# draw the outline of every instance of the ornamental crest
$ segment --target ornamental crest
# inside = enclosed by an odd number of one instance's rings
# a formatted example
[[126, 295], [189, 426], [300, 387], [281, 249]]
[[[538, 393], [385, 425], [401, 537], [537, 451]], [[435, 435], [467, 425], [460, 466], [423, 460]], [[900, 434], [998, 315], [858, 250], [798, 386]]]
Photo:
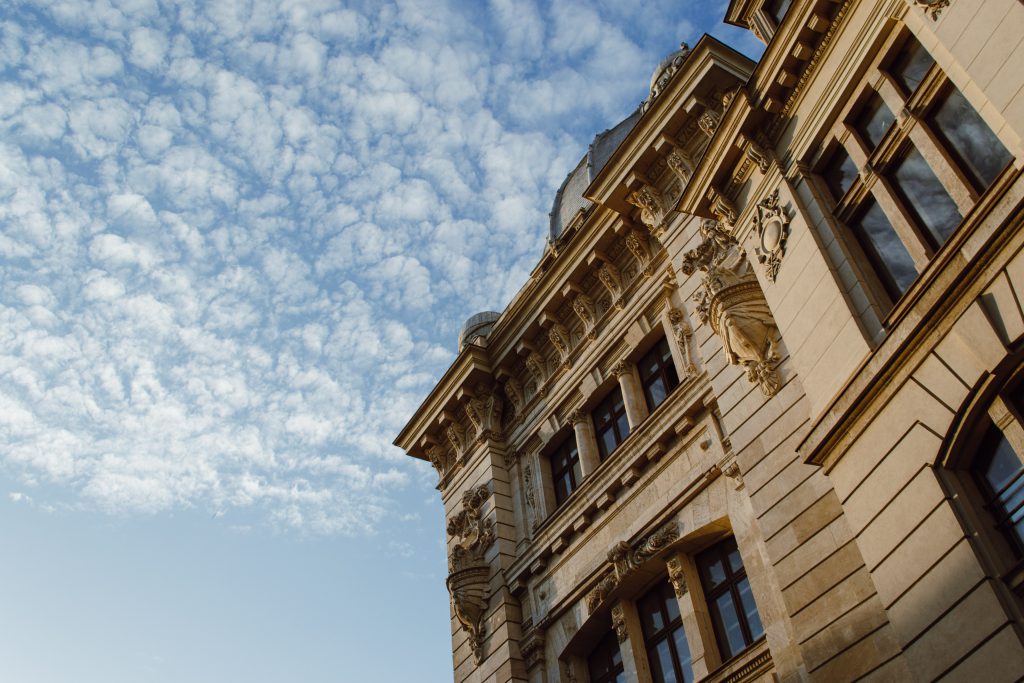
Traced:
[[790, 230], [790, 218], [779, 204], [779, 194], [777, 189], [756, 205], [756, 214], [754, 221], [759, 243], [755, 250], [758, 261], [764, 265], [765, 272], [770, 281], [775, 281], [780, 268]]

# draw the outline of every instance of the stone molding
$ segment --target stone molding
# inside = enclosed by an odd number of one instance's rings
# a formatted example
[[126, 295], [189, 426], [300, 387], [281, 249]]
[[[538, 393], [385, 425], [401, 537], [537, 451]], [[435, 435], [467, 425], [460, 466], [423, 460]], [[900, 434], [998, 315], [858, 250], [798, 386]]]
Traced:
[[727, 362], [744, 368], [748, 381], [758, 385], [765, 397], [774, 396], [782, 385], [773, 364], [779, 360], [778, 347], [779, 332], [744, 251], [733, 237], [715, 221], [705, 220], [700, 229], [704, 241], [695, 249], [684, 254], [681, 269], [688, 276], [699, 270], [704, 273], [701, 284], [694, 297], [697, 304], [696, 312], [702, 323], [708, 323], [722, 342]]
[[607, 557], [608, 562], [602, 578], [597, 585], [585, 598], [588, 614], [596, 611], [609, 595], [623, 580], [680, 537], [677, 521], [672, 520], [651, 534], [643, 538], [634, 546], [621, 541], [610, 550]]

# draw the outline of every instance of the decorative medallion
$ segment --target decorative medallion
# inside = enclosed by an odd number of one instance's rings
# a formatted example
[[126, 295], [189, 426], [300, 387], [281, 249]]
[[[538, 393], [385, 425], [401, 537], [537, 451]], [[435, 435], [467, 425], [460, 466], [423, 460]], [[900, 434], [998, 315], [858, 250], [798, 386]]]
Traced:
[[768, 278], [774, 282], [780, 268], [790, 230], [790, 218], [779, 204], [779, 194], [777, 189], [756, 205], [756, 214], [754, 222], [759, 242], [755, 252], [759, 262], [763, 264]]

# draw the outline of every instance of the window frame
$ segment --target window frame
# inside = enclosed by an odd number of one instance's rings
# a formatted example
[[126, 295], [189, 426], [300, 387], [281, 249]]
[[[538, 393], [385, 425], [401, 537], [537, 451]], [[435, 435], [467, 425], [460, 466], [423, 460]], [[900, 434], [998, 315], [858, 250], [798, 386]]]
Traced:
[[[852, 85], [848, 104], [838, 111], [836, 120], [809, 166], [820, 187], [819, 195], [825, 199], [854, 264], [883, 328], [891, 326], [902, 314], [904, 306], [900, 305], [928, 267], [953, 239], [984, 195], [996, 187], [1013, 167], [1014, 156], [1007, 150], [1009, 161], [986, 188], [977, 187], [957, 157], [958, 152], [944, 141], [932, 120], [934, 111], [956, 86], [927, 49], [921, 47], [932, 62], [915, 90], [907, 95], [899, 78], [891, 70], [904, 54], [909, 42], [918, 38], [905, 29], [884, 40], [862, 77]], [[929, 235], [899, 191], [892, 175], [909, 152], [910, 145], [916, 149], [960, 213], [961, 220], [950, 228], [950, 236], [938, 244]], [[888, 283], [849, 226], [869, 198], [875, 201], [914, 262], [918, 275], [906, 290], [897, 291]], [[876, 95], [896, 118], [873, 149], [864, 139], [857, 124], [865, 105]], [[836, 196], [824, 175], [833, 161], [838, 146], [845, 150], [858, 172], [841, 198]], [[998, 135], [990, 127], [989, 132], [998, 140]]]
[[[599, 640], [584, 658], [588, 676], [592, 683], [616, 683], [620, 674], [626, 674], [621, 650], [621, 646], [614, 629], [609, 628], [605, 635]], [[593, 672], [592, 660], [597, 655], [607, 655], [608, 674], [596, 678]], [[618, 664], [614, 660], [614, 655], [609, 643], [614, 646], [614, 651], [618, 653]]]
[[[554, 509], [558, 509], [569, 500], [582, 483], [583, 478], [578, 446], [574, 432], [570, 432], [555, 449], [547, 455], [548, 466], [550, 471], [552, 487], [554, 494]], [[559, 489], [560, 477], [567, 475], [570, 486], [564, 497], [560, 498]], [[556, 469], [556, 459], [563, 455], [566, 455], [566, 467], [562, 469]], [[580, 473], [577, 478], [577, 469]], [[567, 454], [569, 450], [572, 454]]]
[[[682, 610], [674, 589], [667, 576], [661, 578], [634, 600], [640, 623], [640, 636], [653, 681], [657, 668], [653, 660], [657, 655], [657, 645], [667, 641], [674, 674], [678, 683], [692, 683], [695, 679], [692, 667], [692, 655], [690, 651], [689, 638], [683, 623]], [[663, 628], [648, 634], [643, 615], [641, 604], [655, 593], [661, 618], [664, 623]], [[675, 634], [678, 630], [682, 631], [688, 658], [684, 666], [681, 655], [676, 648]], [[665, 607], [667, 600], [675, 601], [677, 614], [674, 618], [670, 619]], [[689, 678], [685, 677], [689, 671]]]
[[[720, 659], [724, 663], [742, 655], [760, 642], [765, 636], [764, 622], [760, 615], [760, 609], [757, 605], [743, 559], [735, 536], [730, 536], [718, 541], [693, 555], [693, 562], [700, 580], [701, 592], [711, 624]], [[726, 594], [730, 594], [744, 644], [738, 651], [732, 652], [724, 626], [724, 622], [717, 606], [717, 599]], [[747, 581], [761, 627], [761, 634], [755, 638], [748, 621], [737, 585], [743, 580]], [[707, 568], [711, 563], [704, 562], [709, 556], [721, 561], [727, 577], [718, 586], [710, 587]], [[739, 570], [732, 570], [729, 561], [729, 555], [734, 549], [738, 555], [742, 564]]]
[[[649, 413], [653, 412], [661, 405], [665, 403], [672, 394], [681, 384], [678, 370], [675, 366], [675, 361], [667, 337], [663, 337], [653, 345], [648, 350], [636, 363], [641, 390]], [[661, 380], [664, 388], [664, 398], [655, 405], [650, 388], [657, 380]], [[645, 366], [652, 358], [656, 369], [650, 376], [645, 378], [644, 373]]]
[[[594, 433], [600, 461], [603, 462], [609, 458], [628, 437], [631, 432], [625, 406], [625, 402], [620, 385], [616, 384], [596, 406], [592, 409], [590, 414], [594, 429]], [[606, 451], [603, 435], [609, 431], [615, 436], [615, 445]], [[601, 428], [598, 415], [601, 411], [606, 411], [611, 417], [605, 429]], [[626, 424], [625, 433], [621, 433], [619, 426], [621, 419], [625, 419]], [[617, 394], [621, 411], [615, 408], [616, 402], [614, 398]]]

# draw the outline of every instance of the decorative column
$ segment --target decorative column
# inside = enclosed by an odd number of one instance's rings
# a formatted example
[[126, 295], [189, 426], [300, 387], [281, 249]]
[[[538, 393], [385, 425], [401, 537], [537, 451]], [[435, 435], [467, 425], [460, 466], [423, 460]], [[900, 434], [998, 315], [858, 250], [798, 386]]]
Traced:
[[628, 421], [631, 431], [647, 417], [648, 411], [646, 403], [640, 384], [636, 369], [633, 364], [621, 360], [611, 370], [618, 379], [624, 403]]
[[[683, 553], [677, 553], [667, 557], [666, 564], [669, 580], [675, 592], [683, 626], [691, 656], [691, 665], [695, 680], [701, 680], [718, 666], [718, 657], [715, 649], [706, 647], [706, 643], [713, 643], [715, 637], [708, 612], [703, 599], [694, 599], [690, 592], [691, 587], [700, 594], [701, 586], [698, 572], [691, 558]], [[709, 658], [715, 661], [710, 663]]]
[[625, 674], [628, 681], [648, 681], [652, 680], [642, 635], [642, 627], [635, 604], [631, 601], [622, 600], [611, 607], [612, 626], [620, 645], [620, 650]]
[[574, 430], [581, 469], [583, 477], [586, 477], [601, 464], [593, 422], [589, 413], [577, 408], [570, 412], [568, 420], [572, 425]]

